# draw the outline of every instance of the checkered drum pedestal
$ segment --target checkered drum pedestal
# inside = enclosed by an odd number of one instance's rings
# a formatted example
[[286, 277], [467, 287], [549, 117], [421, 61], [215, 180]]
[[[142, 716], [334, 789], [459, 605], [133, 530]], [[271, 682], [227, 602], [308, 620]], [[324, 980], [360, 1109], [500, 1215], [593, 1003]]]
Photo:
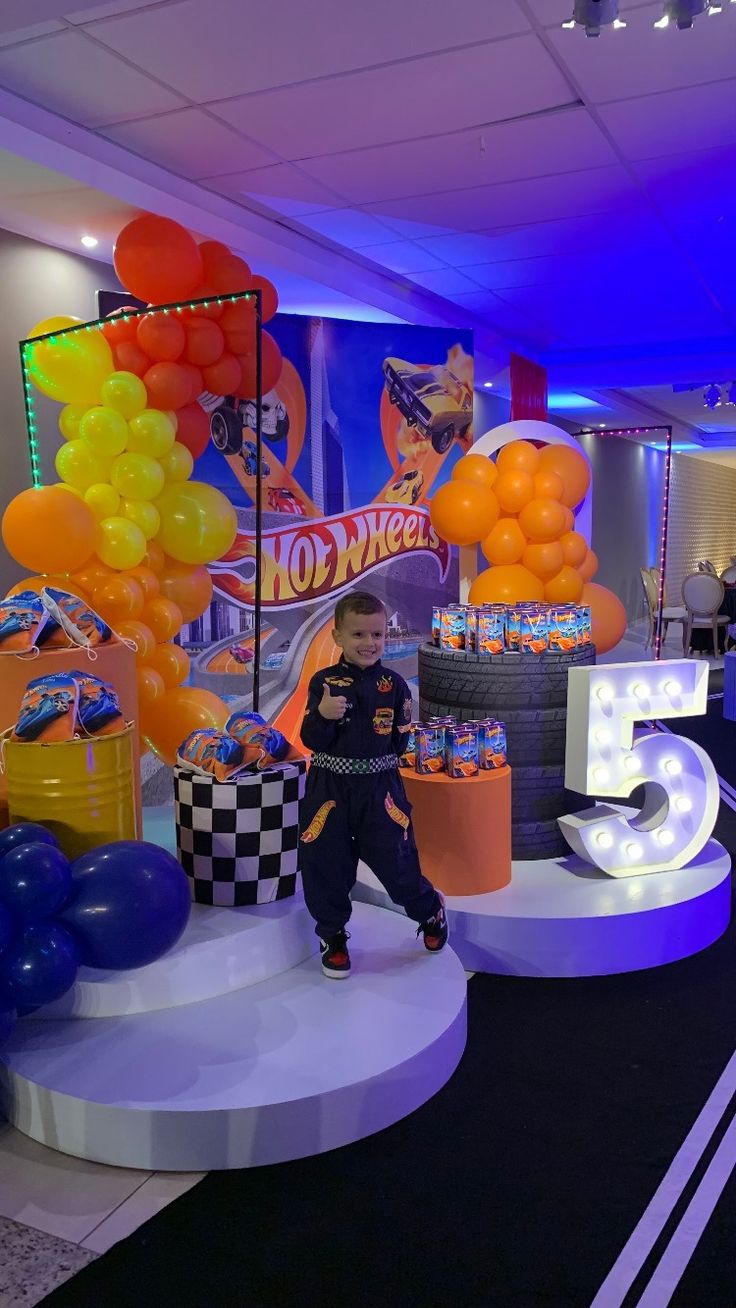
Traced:
[[175, 804], [178, 857], [191, 882], [195, 902], [220, 906], [238, 906], [264, 904], [292, 896], [296, 889], [298, 865], [299, 803], [305, 790], [306, 762], [298, 759], [226, 784], [178, 766], [174, 769]]

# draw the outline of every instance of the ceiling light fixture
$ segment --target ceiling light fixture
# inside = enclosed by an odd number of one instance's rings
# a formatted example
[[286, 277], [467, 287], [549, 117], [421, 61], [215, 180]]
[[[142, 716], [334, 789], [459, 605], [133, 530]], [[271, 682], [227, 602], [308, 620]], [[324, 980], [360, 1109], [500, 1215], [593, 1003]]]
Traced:
[[99, 243], [97, 238], [91, 235], [83, 235], [81, 238], [81, 244], [85, 247], [90, 249], [96, 247]]
[[675, 24], [680, 31], [692, 28], [694, 19], [712, 8], [717, 9], [718, 0], [711, 4], [710, 0], [664, 0], [664, 10], [661, 18], [654, 23], [654, 27], [662, 29], [668, 27], [671, 22]]
[[486, 388], [492, 388], [493, 386], [493, 382], [491, 381], [487, 381], [483, 383], [485, 389]]
[[583, 27], [587, 37], [598, 37], [603, 26], [611, 26], [617, 30], [625, 28], [627, 23], [618, 16], [618, 0], [574, 0], [573, 14], [570, 20], [563, 23], [562, 27], [566, 29], [573, 29], [577, 26]]
[[720, 387], [712, 383], [704, 390], [704, 406], [710, 409], [714, 409], [720, 406], [722, 402]]
[[[733, 381], [728, 392], [727, 404], [731, 406], [736, 406], [736, 381]], [[736, 0], [732, 1], [736, 4]]]

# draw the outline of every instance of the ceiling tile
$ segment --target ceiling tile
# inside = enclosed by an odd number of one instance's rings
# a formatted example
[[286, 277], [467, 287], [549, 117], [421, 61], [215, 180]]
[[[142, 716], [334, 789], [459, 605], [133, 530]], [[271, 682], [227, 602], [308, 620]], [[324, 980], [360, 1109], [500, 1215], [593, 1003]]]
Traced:
[[[600, 250], [602, 242], [601, 223], [598, 215], [583, 216], [535, 223], [483, 233], [440, 235], [421, 239], [419, 243], [446, 263], [456, 267], [577, 252]], [[605, 241], [607, 250], [635, 244], [639, 247], [661, 243], [664, 228], [655, 214], [639, 210], [628, 212], [624, 210], [617, 213], [615, 222], [607, 227]]]
[[207, 187], [229, 196], [248, 195], [270, 206], [278, 212], [292, 216], [336, 208], [336, 204], [342, 198], [289, 164], [277, 164], [266, 167], [207, 178]]
[[[573, 9], [573, 0], [527, 0], [527, 4], [538, 23], [546, 27], [558, 27], [564, 21], [569, 20]], [[621, 14], [633, 20], [634, 11], [649, 3], [651, 0], [620, 0], [619, 8]], [[581, 29], [573, 34], [584, 41], [587, 39]], [[606, 32], [604, 36], [613, 40], [615, 34]], [[617, 33], [615, 39], [619, 39]]]
[[600, 249], [595, 253], [572, 253], [563, 256], [543, 257], [467, 266], [465, 273], [482, 286], [501, 292], [508, 287], [558, 285], [567, 288], [583, 284], [592, 295], [598, 286], [607, 292], [610, 286], [631, 283], [639, 286], [644, 279], [651, 284], [677, 276], [682, 264], [681, 253], [670, 239], [664, 237], [659, 247], [615, 252], [607, 249]]
[[736, 213], [736, 187], [724, 185], [724, 179], [736, 176], [736, 144], [719, 149], [699, 150], [685, 154], [670, 155], [636, 161], [632, 166], [635, 173], [642, 180], [654, 202], [664, 210], [671, 224], [688, 215], [713, 221]]
[[[732, 144], [736, 143], [736, 79], [650, 96], [600, 106], [598, 111], [603, 122], [619, 147], [628, 158], [633, 160]], [[736, 49], [735, 44], [732, 48], [732, 57]]]
[[183, 0], [178, 4], [160, 6], [95, 24], [95, 37], [197, 101], [214, 100], [361, 68], [446, 49], [449, 45], [459, 47], [528, 30], [528, 23], [513, 0], [501, 4], [477, 3], [458, 7], [449, 18], [445, 0], [376, 0], [369, 4], [352, 5], [347, 16], [343, 0], [322, 0], [317, 9], [298, 0], [282, 0], [277, 4], [243, 4], [241, 0]]
[[435, 294], [450, 297], [463, 293], [469, 293], [478, 288], [477, 284], [464, 274], [455, 269], [445, 268], [432, 271], [411, 274], [410, 280]]
[[157, 117], [105, 127], [102, 131], [103, 135], [140, 155], [189, 178], [199, 178], [232, 171], [259, 167], [271, 161], [271, 156], [260, 147], [246, 140], [237, 133], [199, 109], [188, 108]]
[[[95, 0], [86, 0], [85, 5], [77, 5], [76, 0], [70, 0], [76, 7], [64, 16], [67, 21], [76, 25], [93, 22], [95, 20], [117, 16], [133, 10], [139, 10], [145, 7], [147, 0], [110, 0], [100, 3]], [[148, 0], [149, 4], [156, 0]]]
[[605, 32], [599, 40], [587, 40], [582, 32], [563, 31], [558, 27], [549, 34], [554, 47], [586, 99], [596, 104], [686, 87], [733, 76], [736, 45], [736, 15], [727, 12], [719, 16], [695, 20], [692, 30], [681, 32], [672, 27], [664, 30], [654, 28], [652, 24], [662, 16], [662, 3], [654, 3], [633, 11], [629, 17], [627, 30]]
[[[299, 220], [301, 225], [351, 249], [385, 243], [391, 234], [384, 224], [377, 219], [358, 210], [346, 208], [302, 216]], [[370, 256], [369, 248], [365, 253]]]
[[362, 204], [437, 191], [492, 184], [592, 167], [614, 160], [615, 154], [584, 109], [572, 109], [466, 132], [446, 134], [417, 141], [334, 155], [302, 162], [302, 167], [319, 181], [338, 190], [353, 202]]
[[179, 97], [160, 86], [141, 73], [94, 44], [77, 32], [67, 31], [21, 46], [0, 50], [0, 86], [86, 126], [92, 126], [118, 118], [131, 117], [174, 109], [182, 105]]
[[20, 28], [12, 28], [8, 30], [0, 30], [0, 47], [10, 46], [15, 44], [59, 31], [64, 30], [64, 25], [57, 20], [52, 19]]
[[381, 245], [373, 245], [365, 249], [366, 256], [392, 271], [402, 274], [413, 274], [442, 268], [442, 261], [413, 241], [396, 241]]
[[645, 207], [645, 201], [622, 167], [610, 167], [540, 179], [524, 180], [503, 185], [442, 192], [366, 206], [370, 212], [389, 221], [395, 217], [438, 224], [454, 230], [483, 231], [491, 227], [500, 227], [604, 212], [613, 209], [617, 212]]
[[530, 315], [520, 311], [488, 291], [479, 290], [471, 294], [457, 294], [452, 297], [453, 303], [482, 318], [486, 318], [495, 329], [509, 334], [518, 339], [525, 340], [538, 348], [545, 348], [551, 339], [549, 327], [541, 315]]
[[[326, 155], [339, 151], [433, 135], [528, 114], [570, 103], [572, 98], [567, 83], [537, 37], [529, 35], [387, 65], [377, 69], [330, 78], [212, 105], [213, 112], [289, 160]], [[430, 86], [442, 91], [438, 94], [426, 94]]]

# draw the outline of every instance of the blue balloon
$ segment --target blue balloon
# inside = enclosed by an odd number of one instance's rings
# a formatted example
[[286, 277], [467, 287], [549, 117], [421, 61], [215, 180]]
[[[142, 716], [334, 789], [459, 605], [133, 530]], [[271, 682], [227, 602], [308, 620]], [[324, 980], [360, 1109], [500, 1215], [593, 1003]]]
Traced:
[[182, 868], [171, 854], [148, 842], [124, 841], [106, 845], [81, 856], [72, 864], [72, 897], [60, 917], [72, 931], [79, 947], [81, 962], [86, 966], [114, 970], [123, 970], [145, 966], [168, 952], [180, 937], [187, 923], [191, 906], [189, 882]]
[[0, 900], [13, 916], [22, 922], [42, 920], [57, 913], [67, 901], [72, 885], [70, 864], [60, 849], [47, 843], [34, 842], [13, 847], [0, 861]]
[[56, 922], [40, 922], [24, 925], [0, 960], [0, 972], [18, 1008], [31, 1009], [57, 1000], [73, 986], [79, 966], [79, 953], [71, 932]]
[[0, 1046], [13, 1034], [17, 1020], [17, 1011], [13, 1008], [0, 1008]]
[[24, 822], [13, 825], [0, 832], [0, 860], [12, 847], [33, 842], [40, 842], [59, 848], [59, 842], [53, 834], [40, 824], [29, 822]]
[[0, 955], [7, 948], [12, 938], [14, 929], [12, 920], [9, 913], [2, 903], [0, 903]]

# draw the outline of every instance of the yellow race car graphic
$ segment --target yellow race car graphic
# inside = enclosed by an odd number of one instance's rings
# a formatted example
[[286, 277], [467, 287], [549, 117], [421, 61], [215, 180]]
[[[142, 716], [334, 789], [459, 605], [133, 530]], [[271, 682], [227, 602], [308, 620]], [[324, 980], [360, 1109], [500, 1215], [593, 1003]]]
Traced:
[[393, 357], [384, 359], [383, 369], [389, 401], [402, 413], [408, 426], [415, 426], [431, 443], [437, 453], [445, 453], [455, 437], [464, 437], [473, 422], [473, 405], [471, 387], [463, 382], [446, 366], [440, 365], [427, 369], [419, 369], [408, 361]]
[[406, 504], [412, 506], [420, 499], [424, 483], [424, 479], [420, 470], [413, 469], [404, 473], [385, 493], [385, 502]]

